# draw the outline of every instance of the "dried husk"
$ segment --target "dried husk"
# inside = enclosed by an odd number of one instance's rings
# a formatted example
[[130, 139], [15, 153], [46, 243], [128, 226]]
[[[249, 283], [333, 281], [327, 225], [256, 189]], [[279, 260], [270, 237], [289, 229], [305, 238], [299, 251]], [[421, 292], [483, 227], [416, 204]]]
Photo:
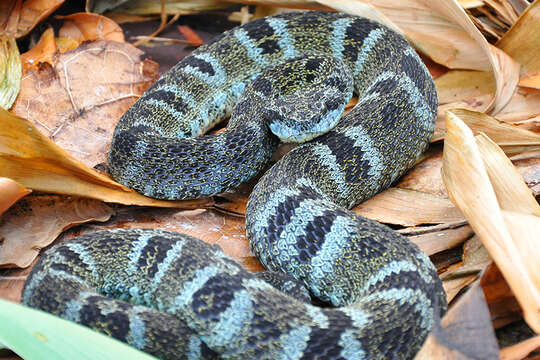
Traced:
[[538, 281], [537, 260], [540, 256], [540, 249], [535, 242], [540, 231], [540, 207], [509, 160], [504, 155], [503, 151], [485, 135], [481, 134], [474, 138], [472, 132], [458, 116], [451, 111], [447, 111], [447, 132], [443, 161], [443, 179], [446, 185], [450, 199], [459, 207], [475, 232], [480, 238], [506, 279], [523, 309], [525, 320], [536, 332], [540, 332], [540, 282]]

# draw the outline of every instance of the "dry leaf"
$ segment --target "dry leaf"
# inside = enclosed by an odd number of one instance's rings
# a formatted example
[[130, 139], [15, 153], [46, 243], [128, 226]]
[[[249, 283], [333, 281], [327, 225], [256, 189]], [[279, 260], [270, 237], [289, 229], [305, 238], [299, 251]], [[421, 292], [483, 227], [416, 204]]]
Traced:
[[440, 173], [442, 166], [442, 148], [432, 146], [425, 155], [427, 156], [423, 161], [419, 163], [406, 173], [396, 186], [398, 188], [418, 191], [431, 194], [441, 198], [447, 198], [446, 190], [442, 181]]
[[522, 76], [518, 85], [540, 89], [540, 3], [536, 1], [523, 12], [518, 20], [506, 34], [497, 42], [497, 46], [517, 61], [522, 64]]
[[79, 196], [101, 200], [107, 202], [116, 202], [128, 205], [175, 207], [187, 209], [199, 208], [211, 205], [211, 199], [203, 199], [183, 201], [165, 201], [148, 198], [114, 181], [79, 162], [44, 136], [28, 121], [13, 115], [4, 110], [0, 109], [0, 176], [10, 178], [31, 189], [47, 192]]
[[[30, 268], [25, 268], [27, 269], [7, 270], [2, 271], [2, 274], [6, 274], [9, 270], [9, 275], [0, 275], [0, 298], [3, 299], [15, 302], [20, 303], [21, 299], [21, 295], [24, 284]], [[20, 358], [9, 359], [2, 358], [2, 360], [20, 360]], [[0, 349], [0, 355], [2, 354]]]
[[27, 0], [23, 2], [22, 0], [5, 0], [0, 3], [0, 33], [6, 33], [17, 38], [25, 36], [41, 21], [46, 18], [60, 6], [65, 0]]
[[536, 350], [540, 349], [540, 336], [534, 337], [514, 345], [503, 348], [500, 352], [500, 360], [519, 360], [524, 359], [527, 355]]
[[540, 90], [524, 88], [518, 88], [518, 90], [511, 99], [511, 100], [500, 113], [496, 114], [496, 118], [503, 121], [512, 123], [535, 132], [540, 132]]
[[55, 39], [54, 32], [53, 28], [49, 27], [41, 36], [37, 44], [28, 51], [20, 55], [23, 70], [26, 74], [27, 69], [34, 68], [38, 69], [38, 64], [46, 62], [53, 65], [53, 57], [57, 50], [57, 45]]
[[452, 109], [451, 112], [465, 122], [468, 127], [475, 133], [483, 132], [493, 141], [499, 145], [503, 149], [505, 153], [510, 155], [524, 152], [540, 150], [540, 135], [528, 130], [523, 129], [500, 121], [485, 114], [464, 109]]
[[490, 315], [485, 302], [481, 287], [476, 283], [467, 292], [448, 312], [443, 318], [440, 325], [435, 327], [414, 360], [427, 360], [435, 359], [439, 360], [470, 359], [496, 359], [498, 355], [498, 348], [497, 343], [490, 319]]
[[470, 274], [454, 278], [451, 278], [443, 281], [443, 287], [446, 294], [446, 298], [448, 303], [454, 300], [459, 293], [464, 289], [471, 285], [475, 281], [479, 278], [477, 274]]
[[177, 28], [187, 41], [190, 46], [200, 46], [203, 44], [203, 40], [197, 35], [197, 33], [188, 26], [184, 26], [180, 25]]
[[459, 4], [465, 9], [469, 9], [479, 7], [484, 5], [484, 1], [482, 0], [458, 0]]
[[54, 195], [46, 195], [42, 196], [28, 196], [18, 202], [2, 215], [0, 223], [0, 267], [28, 267], [38, 254], [40, 249], [50, 244], [66, 229], [90, 221], [107, 221], [113, 213], [112, 209], [103, 203], [95, 200], [71, 197], [65, 197]]
[[80, 43], [84, 41], [101, 40], [107, 40], [119, 42], [124, 42], [124, 37], [123, 32], [119, 25], [109, 18], [101, 15], [89, 13], [75, 13], [65, 16], [58, 16], [58, 18], [63, 19], [64, 23], [59, 32], [59, 36], [63, 37], [70, 38]]
[[513, 160], [513, 163], [517, 168], [520, 174], [523, 178], [527, 185], [531, 190], [534, 196], [536, 197], [540, 195], [540, 152], [535, 152], [537, 153], [532, 153], [532, 156]]
[[25, 188], [25, 187], [13, 180], [8, 178], [0, 177], [0, 215], [3, 213], [12, 205], [18, 200], [31, 192], [31, 190]]
[[460, 291], [469, 285], [478, 278], [478, 274], [482, 271], [491, 263], [491, 259], [485, 248], [477, 236], [473, 236], [472, 238], [466, 241], [463, 247], [463, 254], [462, 261], [456, 264], [451, 265], [441, 273], [439, 275], [443, 281], [443, 286], [446, 292], [448, 302], [450, 303]]
[[14, 38], [5, 38], [0, 36], [0, 108], [10, 109], [15, 101], [20, 90], [21, 74], [21, 62], [17, 45]]
[[26, 72], [22, 82], [20, 95], [12, 108], [12, 112], [29, 120], [45, 135], [90, 167], [106, 161], [106, 156], [116, 123], [121, 116], [155, 80], [157, 76], [157, 65], [149, 60], [142, 60], [143, 52], [129, 44], [107, 41], [87, 42], [76, 49], [57, 56], [57, 63], [53, 66], [46, 64]]
[[538, 281], [537, 260], [540, 256], [540, 248], [536, 245], [540, 231], [540, 207], [515, 169], [499, 147], [484, 135], [478, 135], [476, 142], [471, 130], [451, 110], [447, 114], [447, 133], [443, 161], [443, 178], [452, 202], [459, 207], [475, 232], [481, 239], [511, 287], [523, 309], [527, 323], [536, 331], [540, 331], [540, 282]]
[[480, 281], [490, 312], [494, 328], [497, 329], [516, 321], [522, 319], [522, 313], [519, 305], [514, 295], [497, 266], [492, 261], [483, 273]]
[[364, 202], [353, 209], [355, 213], [380, 222], [387, 223], [397, 224], [405, 226], [415, 226], [421, 224], [431, 224], [460, 222], [464, 220], [463, 216], [457, 208], [455, 208], [449, 200], [440, 198], [430, 194], [416, 191], [395, 188], [391, 188], [383, 192]]
[[[409, 240], [419, 246], [422, 251], [428, 255], [432, 255], [455, 247], [461, 244], [473, 234], [472, 229], [468, 226], [461, 226], [457, 228], [442, 230], [432, 232], [428, 232], [420, 235], [409, 236]], [[408, 231], [411, 231], [409, 227]]]

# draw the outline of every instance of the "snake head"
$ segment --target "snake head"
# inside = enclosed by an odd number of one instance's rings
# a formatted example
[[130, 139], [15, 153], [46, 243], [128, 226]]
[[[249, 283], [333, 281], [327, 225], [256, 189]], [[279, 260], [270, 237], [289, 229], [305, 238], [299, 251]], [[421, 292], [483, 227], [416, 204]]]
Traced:
[[263, 116], [267, 122], [270, 130], [284, 142], [303, 142], [308, 141], [329, 131], [337, 124], [346, 105], [352, 96], [353, 88], [353, 80], [342, 60], [329, 55], [309, 55], [289, 60], [265, 71], [246, 89], [244, 96], [251, 96], [254, 92], [261, 101]]

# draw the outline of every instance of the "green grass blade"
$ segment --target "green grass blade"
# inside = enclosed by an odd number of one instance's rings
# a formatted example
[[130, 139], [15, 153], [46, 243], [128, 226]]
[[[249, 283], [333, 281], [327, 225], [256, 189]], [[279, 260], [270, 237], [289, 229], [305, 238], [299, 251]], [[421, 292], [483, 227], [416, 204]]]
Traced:
[[155, 358], [123, 343], [85, 327], [46, 313], [4, 300], [0, 300], [0, 343], [13, 351], [26, 360], [41, 359], [81, 359], [110, 359], [151, 360]]

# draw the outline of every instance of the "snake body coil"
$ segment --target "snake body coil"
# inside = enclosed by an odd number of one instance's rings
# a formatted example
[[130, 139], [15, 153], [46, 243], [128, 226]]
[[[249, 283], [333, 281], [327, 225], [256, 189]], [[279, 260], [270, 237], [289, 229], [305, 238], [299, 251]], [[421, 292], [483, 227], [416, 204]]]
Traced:
[[[27, 280], [22, 302], [86, 325], [163, 358], [300, 359], [411, 359], [424, 341], [436, 315], [445, 311], [446, 303], [441, 283], [429, 258], [405, 238], [386, 227], [346, 210], [390, 185], [410, 167], [427, 146], [434, 128], [437, 102], [433, 80], [415, 52], [398, 33], [366, 19], [337, 13], [306, 12], [285, 14], [260, 19], [225, 33], [181, 61], [146, 92], [118, 123], [109, 155], [110, 172], [118, 181], [156, 198], [183, 199], [211, 195], [231, 189], [254, 175], [267, 163], [279, 140], [304, 141], [326, 133], [293, 149], [264, 175], [251, 194], [247, 207], [246, 230], [253, 252], [268, 269], [284, 272], [305, 284], [312, 294], [336, 308], [319, 308], [281, 292], [241, 268], [218, 249], [188, 236], [157, 230], [132, 229], [96, 232], [56, 246], [42, 256]], [[226, 132], [198, 137], [236, 105]], [[354, 87], [359, 103], [335, 125]]]

